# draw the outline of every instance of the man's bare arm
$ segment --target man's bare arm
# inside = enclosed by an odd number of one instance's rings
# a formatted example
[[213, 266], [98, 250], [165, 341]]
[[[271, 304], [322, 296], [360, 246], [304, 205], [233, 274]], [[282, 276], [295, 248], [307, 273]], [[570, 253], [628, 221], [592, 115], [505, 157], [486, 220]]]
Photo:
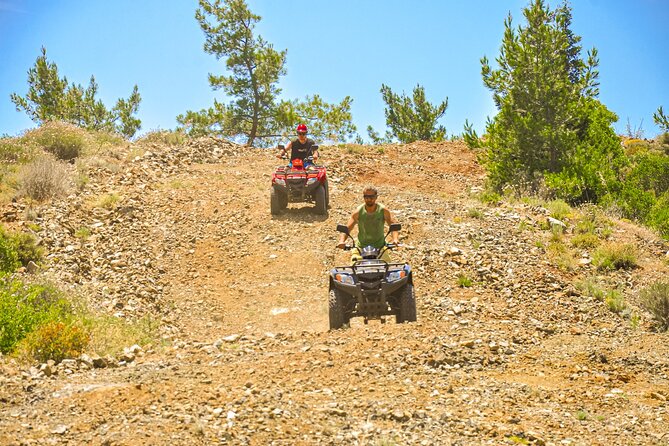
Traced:
[[[348, 223], [347, 221], [347, 226], [349, 230], [349, 235], [357, 223], [358, 220], [357, 213], [353, 213], [349, 219]], [[338, 246], [342, 248], [345, 244], [347, 236], [343, 233], [341, 233], [340, 236]]]
[[[385, 209], [384, 210], [384, 218], [386, 222], [389, 226], [395, 222], [391, 212], [389, 210]], [[399, 232], [397, 231], [392, 231], [391, 234], [392, 239], [392, 243], [397, 244], [399, 243]]]

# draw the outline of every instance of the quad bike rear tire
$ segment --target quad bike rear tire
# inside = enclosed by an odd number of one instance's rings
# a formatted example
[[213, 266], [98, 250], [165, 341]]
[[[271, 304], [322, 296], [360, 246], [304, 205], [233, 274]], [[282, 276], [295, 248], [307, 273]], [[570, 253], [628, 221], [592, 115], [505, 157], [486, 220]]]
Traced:
[[342, 328], [344, 325], [349, 323], [350, 318], [347, 317], [346, 312], [346, 295], [338, 289], [334, 288], [329, 291], [329, 326], [331, 330]]
[[329, 198], [329, 187], [327, 179], [322, 186], [325, 188], [325, 194], [326, 208], [329, 209], [330, 209]]
[[274, 187], [271, 188], [270, 197], [270, 205], [271, 215], [275, 215], [279, 214], [282, 208], [281, 206], [281, 202], [279, 194]]
[[276, 192], [279, 197], [279, 201], [280, 207], [281, 210], [285, 210], [287, 208], [288, 202], [288, 194], [277, 190]]
[[314, 193], [315, 205], [315, 212], [320, 215], [325, 215], [327, 212], [326, 194], [325, 187], [322, 185], [316, 189]]
[[408, 283], [400, 290], [399, 299], [399, 308], [396, 317], [396, 323], [411, 322], [415, 322], [417, 318], [415, 295], [413, 284]]

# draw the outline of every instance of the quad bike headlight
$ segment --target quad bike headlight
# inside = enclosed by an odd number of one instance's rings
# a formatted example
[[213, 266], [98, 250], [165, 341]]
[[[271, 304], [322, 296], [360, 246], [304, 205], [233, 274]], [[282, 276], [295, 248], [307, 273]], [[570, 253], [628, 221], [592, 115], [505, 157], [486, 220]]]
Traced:
[[281, 178], [275, 178], [275, 183], [281, 185], [281, 186], [285, 186], [285, 179]]
[[406, 273], [403, 269], [398, 271], [392, 271], [388, 273], [387, 277], [387, 281], [390, 282], [396, 281], [406, 277]]
[[352, 276], [347, 274], [336, 274], [334, 279], [343, 284], [353, 285], [354, 281]]
[[307, 185], [309, 185], [314, 184], [317, 180], [317, 178], [316, 177], [312, 177], [307, 180]]

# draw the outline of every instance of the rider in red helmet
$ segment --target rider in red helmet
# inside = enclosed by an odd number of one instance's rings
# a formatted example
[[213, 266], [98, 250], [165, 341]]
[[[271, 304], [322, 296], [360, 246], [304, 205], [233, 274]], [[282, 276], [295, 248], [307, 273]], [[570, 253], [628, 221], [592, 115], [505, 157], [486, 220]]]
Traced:
[[317, 162], [319, 155], [318, 150], [313, 148], [315, 142], [311, 139], [307, 137], [308, 130], [306, 124], [299, 124], [296, 129], [298, 138], [288, 143], [282, 151], [282, 152], [276, 156], [280, 158], [290, 149], [290, 160], [300, 159], [304, 162], [306, 157], [313, 156], [313, 163]]

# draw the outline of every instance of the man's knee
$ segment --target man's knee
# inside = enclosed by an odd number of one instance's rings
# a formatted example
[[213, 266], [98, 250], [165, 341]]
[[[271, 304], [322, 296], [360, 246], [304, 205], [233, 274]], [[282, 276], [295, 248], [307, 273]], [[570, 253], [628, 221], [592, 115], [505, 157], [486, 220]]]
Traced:
[[385, 250], [380, 259], [390, 264], [391, 260], [390, 250]]

